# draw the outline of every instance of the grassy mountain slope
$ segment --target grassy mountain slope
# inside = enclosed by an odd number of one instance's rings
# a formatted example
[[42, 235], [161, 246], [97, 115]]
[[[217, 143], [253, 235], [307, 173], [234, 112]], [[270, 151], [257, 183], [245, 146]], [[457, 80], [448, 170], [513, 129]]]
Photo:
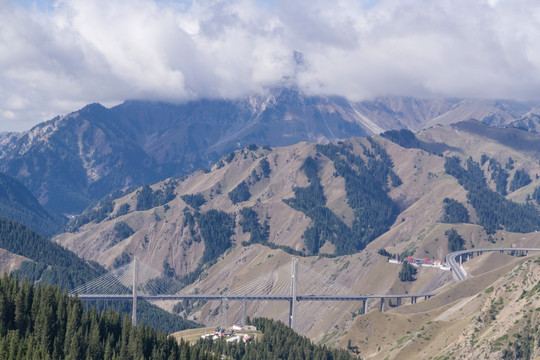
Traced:
[[15, 254], [4, 249], [0, 249], [0, 273], [9, 273], [15, 271], [19, 269], [22, 263], [27, 261], [31, 261], [31, 260], [23, 256]]
[[[420, 357], [437, 359], [452, 358], [485, 358], [494, 359], [535, 358], [540, 355], [538, 331], [540, 296], [539, 292], [540, 270], [540, 258], [535, 256], [524, 259], [494, 253], [487, 255], [483, 255], [468, 263], [468, 267], [474, 267], [474, 277], [461, 283], [447, 286], [441, 289], [438, 295], [428, 301], [393, 309], [386, 313], [372, 312], [356, 319], [349, 329], [348, 334], [340, 340], [340, 345], [345, 347], [350, 339], [351, 346], [357, 350], [363, 358], [374, 359], [412, 359]], [[499, 265], [496, 269], [490, 269], [488, 263], [496, 261]], [[524, 356], [525, 351], [529, 353], [529, 357]]]

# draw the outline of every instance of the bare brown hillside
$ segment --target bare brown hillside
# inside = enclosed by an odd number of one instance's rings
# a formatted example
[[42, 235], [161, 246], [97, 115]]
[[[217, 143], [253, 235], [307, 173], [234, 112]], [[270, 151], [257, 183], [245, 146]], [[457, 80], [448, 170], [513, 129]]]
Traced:
[[5, 273], [9, 273], [20, 268], [22, 262], [31, 261], [31, 260], [23, 256], [15, 254], [3, 249], [0, 249], [0, 272]]
[[[540, 312], [540, 257], [530, 257], [527, 259], [513, 258], [505, 260], [506, 265], [496, 270], [489, 271], [462, 283], [444, 287], [437, 296], [425, 302], [400, 307], [385, 313], [374, 311], [355, 320], [344, 337], [340, 341], [340, 346], [345, 346], [350, 341], [353, 348], [357, 349], [363, 359], [409, 359], [426, 358], [441, 359], [445, 358], [466, 359], [474, 358], [483, 359], [501, 359], [506, 350], [506, 358], [517, 358], [517, 351], [530, 345], [530, 358], [537, 358], [540, 354], [538, 332]], [[523, 340], [529, 336], [534, 340]], [[482, 271], [478, 265], [476, 271]]]

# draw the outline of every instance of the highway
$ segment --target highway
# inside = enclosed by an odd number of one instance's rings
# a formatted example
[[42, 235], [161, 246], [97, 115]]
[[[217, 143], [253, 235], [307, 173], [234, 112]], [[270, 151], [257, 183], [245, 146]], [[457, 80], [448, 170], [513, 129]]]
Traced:
[[457, 259], [458, 257], [472, 254], [476, 253], [491, 252], [500, 251], [498, 252], [513, 251], [523, 251], [527, 252], [532, 251], [540, 251], [540, 248], [485, 248], [481, 249], [475, 249], [463, 250], [451, 253], [446, 256], [446, 262], [450, 267], [457, 281], [462, 281], [468, 278], [468, 275], [464, 269], [460, 265]]

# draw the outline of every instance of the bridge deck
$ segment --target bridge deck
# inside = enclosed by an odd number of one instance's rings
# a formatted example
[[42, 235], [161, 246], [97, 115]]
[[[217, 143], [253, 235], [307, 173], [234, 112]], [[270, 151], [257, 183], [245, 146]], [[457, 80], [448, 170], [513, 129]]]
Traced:
[[[236, 295], [214, 294], [203, 295], [199, 294], [184, 294], [162, 295], [147, 295], [139, 294], [136, 299], [143, 300], [181, 300], [185, 299], [208, 300], [220, 300], [224, 299], [231, 300], [256, 300], [279, 301], [293, 301], [292, 295]], [[396, 299], [397, 298], [408, 298], [431, 297], [437, 293], [432, 293], [405, 294], [391, 295], [387, 294], [381, 295], [370, 294], [354, 296], [344, 295], [296, 295], [296, 301], [362, 301], [367, 299], [376, 298]], [[133, 300], [133, 295], [129, 294], [119, 295], [97, 294], [82, 294], [77, 296], [84, 300]]]
[[463, 281], [468, 277], [467, 273], [461, 267], [458, 263], [456, 259], [459, 256], [470, 254], [488, 252], [493, 252], [500, 251], [498, 252], [513, 251], [540, 251], [540, 248], [483, 248], [479, 249], [471, 249], [463, 250], [451, 253], [446, 256], [446, 261], [451, 268], [454, 275], [458, 281]]

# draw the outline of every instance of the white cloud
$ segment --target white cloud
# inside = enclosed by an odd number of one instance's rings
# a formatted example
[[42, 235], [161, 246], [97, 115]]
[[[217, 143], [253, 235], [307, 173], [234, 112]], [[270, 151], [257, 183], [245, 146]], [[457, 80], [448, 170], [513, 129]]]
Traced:
[[23, 130], [38, 122], [75, 110], [89, 102], [116, 103], [126, 99], [154, 99], [181, 101], [203, 97], [238, 97], [269, 87], [294, 84], [311, 94], [336, 94], [359, 100], [381, 95], [484, 97], [527, 99], [537, 98], [540, 93], [540, 48], [536, 43], [540, 36], [540, 4], [534, 0], [382, 0], [378, 1], [338, 0], [291, 1], [233, 0], [200, 0], [192, 3], [167, 0], [57, 0], [51, 7], [22, 7], [13, 0], [0, 0], [0, 131]]

